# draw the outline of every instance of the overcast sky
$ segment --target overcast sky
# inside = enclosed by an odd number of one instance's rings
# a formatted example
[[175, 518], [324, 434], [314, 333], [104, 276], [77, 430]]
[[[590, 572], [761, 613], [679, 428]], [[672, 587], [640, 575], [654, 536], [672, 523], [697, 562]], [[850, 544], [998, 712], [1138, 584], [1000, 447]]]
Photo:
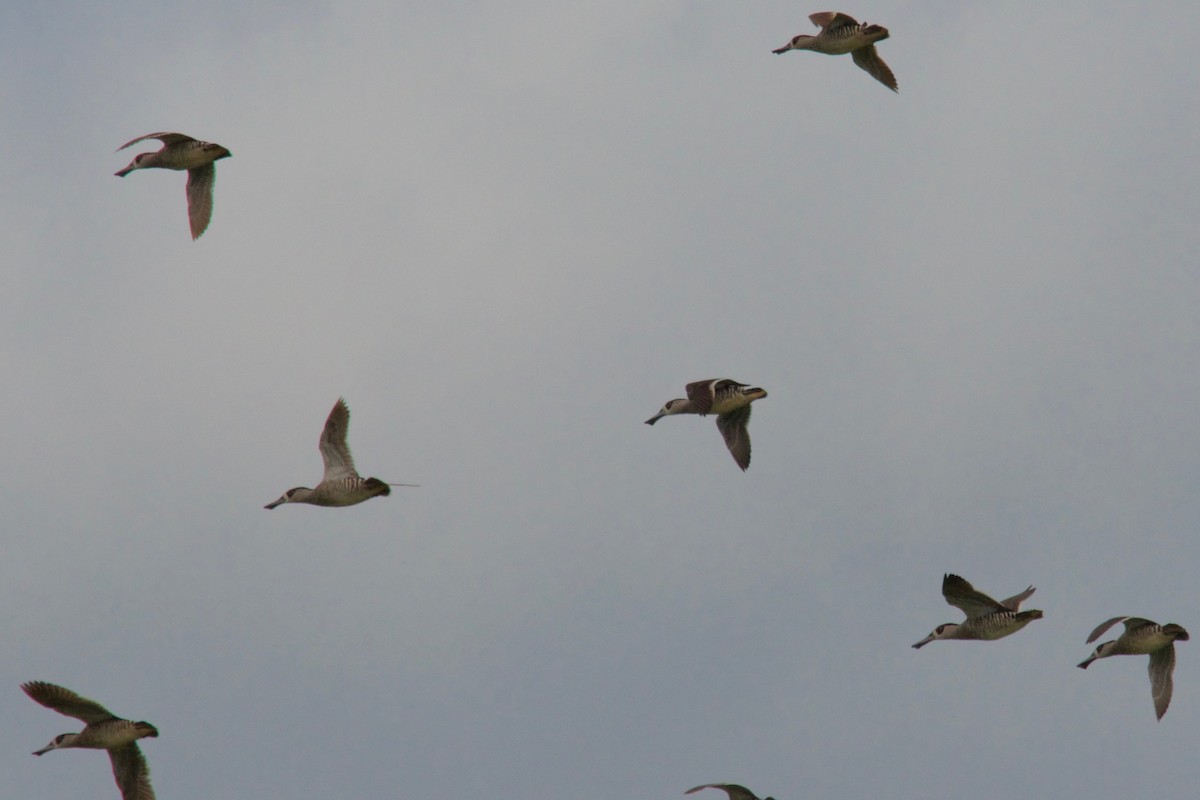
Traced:
[[[1180, 643], [1171, 710], [1156, 723], [1143, 656], [1107, 659], [1081, 672], [1089, 630], [1122, 613], [1199, 629], [1200, 259], [1196, 4], [883, 2], [838, 9], [892, 31], [877, 48], [900, 81], [897, 96], [842, 57], [772, 53], [824, 8], [777, 1], [158, 2], [6, 4], [0, 12], [0, 247], [5, 469], [0, 480], [0, 793], [15, 798], [118, 797], [104, 756], [86, 751], [28, 755], [77, 723], [30, 702], [18, 688], [27, 679], [60, 683], [162, 732], [142, 744], [161, 800], [350, 798], [676, 798], [695, 784], [728, 780], [777, 798], [1191, 798], [1200, 784], [1200, 642]], [[319, 430], [339, 395], [353, 412], [348, 436], [362, 474], [419, 485], [351, 508], [261, 507], [286, 489], [320, 480]], [[154, 141], [114, 154], [118, 144], [153, 131], [177, 131], [224, 145], [209, 232], [190, 241], [182, 174], [157, 169], [112, 176]], [[641, 424], [691, 380], [730, 376], [770, 392], [754, 405], [752, 468], [738, 471], [710, 417]], [[1003, 641], [911, 644], [959, 614], [939, 594], [945, 571], [1001, 598], [1033, 585], [1045, 617]]]

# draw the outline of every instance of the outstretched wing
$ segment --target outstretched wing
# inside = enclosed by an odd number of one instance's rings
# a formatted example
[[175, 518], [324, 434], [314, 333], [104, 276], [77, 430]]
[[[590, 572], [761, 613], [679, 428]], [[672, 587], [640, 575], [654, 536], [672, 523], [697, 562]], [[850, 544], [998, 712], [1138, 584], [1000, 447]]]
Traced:
[[134, 139], [124, 144], [116, 150], [119, 151], [139, 142], [151, 139], [156, 139], [161, 141], [165, 145], [169, 145], [189, 141], [196, 141], [194, 138], [180, 133], [168, 132], [159, 132], [145, 135]]
[[115, 780], [121, 792], [123, 800], [156, 800], [150, 781], [148, 765], [137, 744], [133, 743], [124, 747], [109, 751]]
[[113, 714], [97, 702], [83, 697], [66, 688], [45, 682], [36, 681], [23, 684], [21, 688], [34, 701], [57, 712], [89, 724], [115, 718]]
[[700, 785], [689, 790], [684, 794], [691, 794], [709, 788], [713, 788], [722, 790], [726, 792], [731, 800], [759, 800], [756, 796], [743, 786], [735, 784], [712, 784]]
[[1166, 712], [1172, 695], [1173, 687], [1173, 681], [1172, 676], [1175, 663], [1175, 650], [1172, 642], [1150, 654], [1149, 665], [1149, 675], [1151, 687], [1157, 718], [1161, 719]]
[[186, 190], [190, 228], [193, 240], [197, 239], [206, 229], [211, 219], [213, 202], [213, 189], [215, 181], [215, 165], [211, 162], [200, 167], [189, 169]]
[[884, 85], [893, 91], [898, 93], [898, 84], [894, 75], [888, 66], [879, 56], [873, 44], [852, 51], [852, 56], [854, 63]]
[[748, 404], [725, 414], [718, 415], [716, 423], [725, 441], [726, 445], [738, 466], [744, 471], [748, 468], [751, 458], [751, 443], [747, 426], [751, 413], [751, 406]]
[[1125, 634], [1144, 625], [1155, 625], [1152, 621], [1142, 618], [1127, 616], [1119, 616], [1110, 619], [1100, 624], [1088, 637], [1087, 643], [1091, 643], [1095, 641], [1114, 625], [1119, 622], [1125, 623]]
[[810, 21], [815, 25], [822, 28], [837, 28], [847, 26], [857, 27], [858, 23], [855, 19], [843, 13], [837, 12], [820, 12], [809, 15]]
[[952, 574], [944, 574], [942, 592], [948, 604], [957, 607], [965, 613], [968, 619], [983, 616], [999, 611], [1008, 611], [1007, 607], [999, 603], [989, 596], [978, 591], [967, 581], [959, 576]]
[[324, 461], [324, 481], [331, 481], [358, 476], [347, 441], [349, 410], [343, 399], [339, 398], [329, 415], [319, 440], [319, 448]]
[[1018, 594], [1000, 601], [1001, 605], [1014, 611], [1019, 611], [1020, 604], [1034, 593], [1037, 590], [1031, 585], [1025, 590]]

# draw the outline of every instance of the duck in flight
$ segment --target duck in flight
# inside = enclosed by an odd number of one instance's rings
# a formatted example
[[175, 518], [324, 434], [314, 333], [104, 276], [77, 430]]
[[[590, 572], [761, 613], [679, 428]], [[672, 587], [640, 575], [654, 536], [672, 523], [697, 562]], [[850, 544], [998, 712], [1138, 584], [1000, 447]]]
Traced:
[[32, 754], [39, 756], [54, 749], [77, 748], [101, 749], [108, 751], [115, 780], [120, 790], [123, 800], [156, 800], [149, 778], [149, 768], [136, 742], [141, 738], [159, 736], [156, 727], [145, 721], [131, 721], [117, 717], [100, 704], [63, 687], [40, 681], [24, 683], [21, 688], [34, 701], [46, 707], [85, 723], [84, 729], [78, 733], [65, 733], [55, 737], [48, 745]]
[[751, 456], [751, 445], [747, 427], [751, 412], [750, 402], [768, 396], [765, 390], [729, 379], [708, 379], [687, 384], [685, 390], [687, 397], [667, 401], [656, 415], [644, 422], [648, 425], [654, 425], [661, 417], [679, 414], [695, 414], [703, 416], [712, 413], [717, 415], [716, 423], [734, 460], [743, 471], [749, 467]]
[[128, 166], [114, 174], [122, 178], [134, 170], [150, 168], [161, 168], [188, 171], [186, 190], [190, 231], [194, 240], [204, 233], [211, 219], [213, 202], [213, 188], [215, 181], [215, 161], [232, 156], [230, 151], [221, 145], [200, 141], [184, 134], [171, 132], [159, 132], [145, 135], [130, 141], [118, 148], [118, 152], [148, 138], [163, 141], [163, 147], [158, 151], [142, 153], [134, 157]]
[[815, 36], [803, 34], [796, 36], [784, 47], [774, 50], [775, 55], [794, 50], [807, 50], [830, 55], [851, 54], [855, 64], [894, 92], [898, 92], [898, 85], [895, 77], [890, 69], [877, 53], [874, 43], [889, 38], [889, 30], [879, 25], [859, 24], [854, 18], [839, 12], [821, 12], [810, 15], [810, 20], [822, 30]]
[[1149, 655], [1149, 676], [1156, 715], [1161, 720], [1168, 708], [1173, 690], [1173, 672], [1175, 664], [1174, 641], [1187, 641], [1190, 635], [1182, 626], [1172, 623], [1161, 625], [1147, 619], [1128, 616], [1119, 616], [1106, 621], [1097, 627], [1087, 639], [1087, 643], [1092, 643], [1114, 625], [1123, 621], [1125, 629], [1120, 638], [1099, 644], [1091, 655], [1077, 666], [1084, 670], [1095, 660], [1122, 654]]
[[284, 503], [304, 503], [321, 506], [347, 506], [359, 503], [376, 496], [388, 496], [392, 486], [416, 486], [411, 484], [390, 484], [373, 477], [362, 478], [357, 471], [347, 441], [347, 432], [350, 412], [344, 400], [340, 397], [328, 416], [319, 440], [319, 447], [324, 463], [324, 476], [315, 488], [297, 487], [289, 490], [263, 508], [272, 509]]
[[1019, 611], [1020, 604], [1036, 591], [1032, 585], [1019, 594], [999, 602], [973, 588], [969, 582], [955, 574], [944, 574], [942, 592], [947, 603], [960, 609], [967, 615], [963, 623], [946, 623], [938, 626], [926, 637], [911, 646], [918, 649], [935, 640], [995, 640], [1015, 633], [1032, 621], [1043, 617], [1043, 612], [1039, 610]]

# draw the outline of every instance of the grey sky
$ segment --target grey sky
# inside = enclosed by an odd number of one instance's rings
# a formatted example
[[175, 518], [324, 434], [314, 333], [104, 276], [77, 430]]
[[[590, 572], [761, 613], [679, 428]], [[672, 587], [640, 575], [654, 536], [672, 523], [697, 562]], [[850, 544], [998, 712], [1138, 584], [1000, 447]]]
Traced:
[[[789, 2], [169, 3], [43, 3], [0, 9], [0, 240], [4, 255], [0, 350], [6, 381], [0, 575], [0, 767], [7, 797], [118, 796], [100, 753], [28, 754], [75, 724], [27, 700], [21, 681], [56, 681], [162, 731], [143, 745], [160, 798], [673, 798], [697, 783], [731, 780], [780, 799], [941, 797], [1192, 797], [1200, 780], [1200, 643], [1180, 643], [1171, 711], [1156, 724], [1143, 657], [1111, 658], [1082, 673], [1086, 634], [1104, 618], [1129, 613], [1197, 629], [1200, 352], [1200, 155], [1193, 55], [1200, 5], [882, 3], [837, 8], [892, 30], [878, 49], [900, 81], [897, 97], [842, 57], [769, 52], [810, 27], [807, 8]], [[350, 443], [362, 474], [421, 485], [349, 509], [261, 508], [287, 488], [319, 480], [318, 432], [338, 395], [351, 406]], [[182, 174], [154, 170], [112, 177], [139, 150], [111, 152], [133, 136], [172, 129], [223, 145], [211, 228], [189, 241]], [[909, 645], [959, 614], [939, 594], [947, 570], [1002, 598], [1034, 583], [1045, 618], [1001, 642]], [[753, 466], [737, 470], [710, 418], [641, 423], [693, 379], [730, 376], [768, 389], [751, 422]]]

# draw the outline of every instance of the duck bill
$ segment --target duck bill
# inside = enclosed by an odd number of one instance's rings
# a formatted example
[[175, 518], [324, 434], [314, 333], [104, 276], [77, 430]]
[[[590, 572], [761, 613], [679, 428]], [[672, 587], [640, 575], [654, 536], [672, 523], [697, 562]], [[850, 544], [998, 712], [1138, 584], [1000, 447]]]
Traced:
[[644, 422], [648, 425], [653, 425], [660, 419], [665, 415], [661, 412], [654, 416]]
[[783, 47], [772, 51], [775, 54], [781, 54], [793, 49], [793, 45], [790, 43]]
[[1096, 656], [1092, 655], [1094, 656], [1090, 656], [1082, 662], [1076, 666], [1080, 668], [1086, 670], [1091, 663], [1096, 660]]
[[32, 755], [39, 756], [51, 750], [56, 749], [54, 744], [52, 741], [50, 744], [43, 748], [37, 751], [33, 751]]
[[285, 502], [285, 497], [282, 497], [264, 506], [265, 509], [273, 509]]
[[930, 642], [934, 641], [935, 637], [933, 633], [932, 633], [926, 637], [918, 642], [912, 645], [912, 648], [919, 649]]
[[133, 171], [134, 167], [131, 165], [113, 174], [116, 176], [121, 177], [125, 177], [129, 172]]

